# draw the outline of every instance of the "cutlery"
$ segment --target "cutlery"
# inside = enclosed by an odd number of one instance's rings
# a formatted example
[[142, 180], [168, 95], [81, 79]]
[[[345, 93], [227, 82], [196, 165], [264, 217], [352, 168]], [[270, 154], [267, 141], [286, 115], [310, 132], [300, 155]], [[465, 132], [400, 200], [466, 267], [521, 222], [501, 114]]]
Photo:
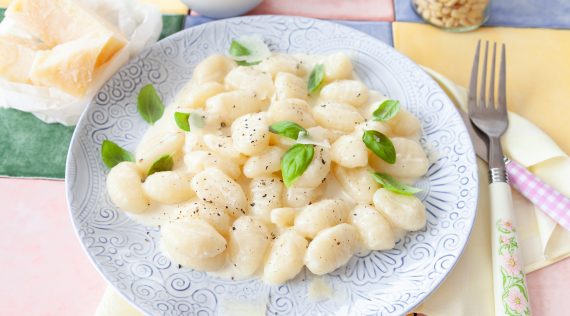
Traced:
[[[493, 46], [493, 54], [491, 62], [489, 92], [488, 99], [486, 94], [487, 86], [487, 62], [490, 43], [486, 42], [483, 60], [481, 84], [477, 96], [480, 47], [480, 40], [477, 45], [472, 70], [468, 98], [468, 110], [471, 121], [488, 139], [488, 154], [491, 209], [491, 228], [493, 273], [495, 306], [495, 315], [530, 315], [530, 307], [524, 274], [522, 267], [514, 218], [512, 199], [505, 163], [500, 141], [500, 137], [504, 134], [508, 126], [506, 99], [506, 48], [502, 43], [499, 71], [498, 87], [495, 86], [496, 42]], [[495, 88], [499, 97], [495, 98]]]
[[[515, 161], [505, 157], [505, 165], [510, 185], [560, 225], [570, 231], [570, 198], [569, 198], [541, 180], [522, 165]], [[472, 123], [467, 113], [460, 109], [458, 109], [461, 117], [466, 125], [469, 134], [474, 146], [477, 156], [488, 163], [488, 140]]]

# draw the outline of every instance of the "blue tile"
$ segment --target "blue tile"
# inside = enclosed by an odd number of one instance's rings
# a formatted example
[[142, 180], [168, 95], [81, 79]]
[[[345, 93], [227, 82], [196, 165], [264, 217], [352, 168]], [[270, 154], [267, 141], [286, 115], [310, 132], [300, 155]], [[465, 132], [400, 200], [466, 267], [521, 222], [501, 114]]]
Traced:
[[[501, 0], [491, 0], [490, 18], [486, 25], [491, 26], [526, 27], [551, 28], [566, 29], [570, 28], [570, 0], [519, 0], [515, 1]], [[412, 8], [410, 0], [395, 0], [395, 11], [396, 21], [401, 22], [420, 22], [422, 21], [415, 13]]]
[[[392, 46], [393, 46], [392, 30], [390, 22], [372, 22], [350, 21], [333, 21], [353, 28], [365, 33], [382, 41]], [[188, 16], [186, 20], [185, 27], [186, 28], [202, 24], [213, 20], [214, 19], [198, 16]]]

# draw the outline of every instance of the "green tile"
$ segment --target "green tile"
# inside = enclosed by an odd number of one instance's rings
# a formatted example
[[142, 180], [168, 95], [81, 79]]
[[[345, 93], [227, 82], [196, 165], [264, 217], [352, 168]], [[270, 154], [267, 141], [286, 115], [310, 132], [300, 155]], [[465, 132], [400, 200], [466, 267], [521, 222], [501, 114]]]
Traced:
[[4, 17], [4, 15], [5, 9], [1, 8], [0, 9], [0, 21], [2, 21]]
[[74, 128], [57, 124], [47, 124], [41, 121], [31, 114], [13, 109], [0, 109], [0, 176], [56, 178], [64, 178], [67, 151]]
[[160, 40], [179, 31], [183, 29], [186, 16], [187, 15], [170, 15], [164, 14], [163, 16], [162, 14], [163, 28], [160, 36]]

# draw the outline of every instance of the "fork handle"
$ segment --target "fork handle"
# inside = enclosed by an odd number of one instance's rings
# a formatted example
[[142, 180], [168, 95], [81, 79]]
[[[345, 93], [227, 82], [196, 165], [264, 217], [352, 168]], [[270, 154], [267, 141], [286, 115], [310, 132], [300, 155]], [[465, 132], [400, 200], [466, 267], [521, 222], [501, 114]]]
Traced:
[[507, 182], [492, 182], [490, 185], [492, 245], [493, 277], [495, 304], [495, 316], [510, 315], [530, 315], [530, 307], [524, 272], [519, 250], [519, 246], [514, 218], [514, 212], [511, 193], [511, 188]]
[[518, 191], [530, 201], [537, 206], [561, 226], [570, 231], [570, 199], [552, 187], [545, 183], [520, 164], [511, 160], [506, 160], [506, 168], [511, 186]]

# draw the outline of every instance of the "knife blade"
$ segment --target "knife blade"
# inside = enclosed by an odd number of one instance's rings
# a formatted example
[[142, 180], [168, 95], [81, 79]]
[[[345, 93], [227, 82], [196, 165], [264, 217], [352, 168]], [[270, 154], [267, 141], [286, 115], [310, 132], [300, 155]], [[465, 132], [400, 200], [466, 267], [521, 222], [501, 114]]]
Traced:
[[488, 162], [488, 141], [487, 137], [480, 132], [472, 123], [467, 113], [462, 110], [461, 108], [457, 108], [462, 119], [463, 120], [468, 132], [474, 146], [475, 152], [477, 156], [486, 162]]

